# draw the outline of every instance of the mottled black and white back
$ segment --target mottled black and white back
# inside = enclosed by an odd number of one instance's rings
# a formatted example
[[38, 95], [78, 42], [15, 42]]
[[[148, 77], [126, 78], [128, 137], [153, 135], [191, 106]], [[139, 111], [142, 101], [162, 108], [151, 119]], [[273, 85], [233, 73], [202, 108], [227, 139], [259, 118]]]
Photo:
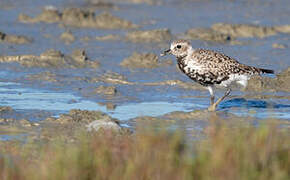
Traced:
[[206, 87], [207, 87], [210, 92], [211, 96], [214, 96], [213, 88], [217, 85], [229, 89], [232, 83], [237, 83], [246, 88], [248, 81], [252, 75], [259, 75], [263, 73], [274, 73], [274, 71], [272, 70], [258, 68], [251, 66], [245, 65], [240, 63], [236, 60], [226, 55], [215, 51], [202, 49], [193, 49], [189, 41], [183, 40], [177, 40], [172, 42], [169, 49], [165, 51], [160, 55], [172, 54], [177, 58], [177, 62], [180, 70], [193, 80]]

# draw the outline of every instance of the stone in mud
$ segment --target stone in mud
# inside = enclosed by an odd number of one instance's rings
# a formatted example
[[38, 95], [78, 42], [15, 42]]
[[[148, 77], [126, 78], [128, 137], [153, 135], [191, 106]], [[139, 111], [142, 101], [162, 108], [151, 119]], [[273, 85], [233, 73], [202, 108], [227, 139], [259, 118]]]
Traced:
[[107, 118], [103, 118], [103, 119], [96, 120], [90, 123], [85, 127], [87, 127], [87, 131], [91, 132], [92, 131], [107, 130], [120, 131], [121, 129], [120, 125], [118, 125], [120, 124], [113, 121], [112, 120]]
[[27, 23], [35, 23], [39, 22], [52, 23], [61, 23], [65, 25], [76, 27], [85, 28], [91, 28], [112, 29], [124, 29], [137, 28], [138, 26], [129, 21], [120, 18], [112, 15], [112, 14], [106, 12], [101, 14], [97, 15], [92, 11], [79, 8], [66, 8], [62, 11], [64, 12], [60, 12], [55, 8], [45, 8], [40, 15], [37, 16], [33, 18], [23, 14], [19, 15], [18, 19], [20, 22]]
[[140, 31], [135, 31], [127, 33], [126, 38], [128, 40], [134, 42], [139, 42], [143, 43], [143, 42], [147, 43], [152, 42], [162, 42], [167, 41], [172, 39], [172, 35], [169, 29], [154, 29], [156, 30]]
[[159, 63], [158, 58], [158, 56], [152, 53], [139, 53], [135, 52], [129, 57], [124, 59], [120, 64], [121, 66], [129, 68], [155, 68], [161, 66], [167, 66], [172, 64], [172, 61], [170, 60], [165, 60], [161, 62], [163, 63]]
[[102, 86], [102, 85], [98, 87], [94, 92], [100, 94], [107, 95], [112, 95], [110, 96], [115, 95], [116, 95], [117, 91], [116, 87], [112, 86]]
[[67, 44], [69, 44], [75, 41], [75, 37], [74, 36], [70, 31], [67, 31], [65, 32], [60, 35], [60, 39], [66, 43]]
[[32, 39], [25, 36], [19, 35], [9, 35], [2, 32], [0, 32], [0, 42], [3, 42], [17, 44], [24, 44], [31, 43], [32, 41]]
[[84, 50], [76, 50], [70, 55], [65, 55], [59, 51], [53, 49], [49, 49], [41, 54], [40, 56], [30, 55], [7, 56], [0, 56], [0, 62], [4, 62], [6, 63], [13, 62], [17, 62], [24, 66], [29, 67], [35, 67], [54, 68], [95, 68], [99, 67], [99, 62], [95, 61], [89, 61]]

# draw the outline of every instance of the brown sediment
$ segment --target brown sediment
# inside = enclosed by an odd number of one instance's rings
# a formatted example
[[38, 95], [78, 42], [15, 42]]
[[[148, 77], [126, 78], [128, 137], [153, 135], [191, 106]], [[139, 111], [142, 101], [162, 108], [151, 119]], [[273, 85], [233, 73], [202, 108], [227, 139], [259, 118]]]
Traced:
[[[40, 123], [43, 127], [40, 138], [50, 140], [59, 137], [63, 137], [67, 139], [74, 139], [77, 132], [82, 131], [91, 131], [91, 132], [95, 131], [102, 132], [107, 130], [112, 131], [119, 133], [131, 133], [127, 128], [123, 128], [119, 125], [119, 121], [110, 117], [102, 112], [98, 111], [92, 111], [73, 109], [67, 114], [61, 114], [59, 118], [50, 117]], [[99, 131], [103, 129], [104, 131]]]
[[272, 48], [279, 49], [284, 49], [288, 47], [286, 46], [288, 45], [284, 44], [273, 43], [272, 46]]
[[41, 72], [41, 73], [29, 75], [27, 75], [27, 79], [32, 80], [37, 80], [46, 81], [53, 82], [57, 82], [57, 75], [53, 73], [49, 72]]
[[95, 39], [99, 41], [110, 41], [117, 40], [121, 40], [121, 37], [118, 35], [108, 34], [110, 35], [101, 36], [97, 36]]
[[173, 38], [171, 33], [169, 29], [154, 29], [156, 30], [138, 31], [134, 31], [127, 33], [126, 38], [128, 40], [134, 42], [148, 43], [151, 42], [162, 42], [170, 40]]
[[25, 44], [30, 43], [32, 42], [32, 38], [27, 37], [22, 35], [11, 35], [1, 32], [0, 33], [0, 42], [3, 42], [17, 44]]
[[28, 55], [6, 56], [0, 56], [0, 62], [6, 62], [4, 63], [15, 62], [19, 63], [22, 65], [28, 67], [36, 67], [55, 68], [98, 68], [99, 66], [99, 62], [95, 61], [90, 61], [86, 55], [85, 51], [80, 49], [74, 50], [72, 54], [70, 55], [65, 55], [63, 54], [59, 51], [53, 49], [49, 49], [41, 54], [40, 56], [32, 55]]
[[274, 26], [264, 26], [248, 24], [233, 24], [219, 23], [215, 23], [217, 24], [213, 24], [210, 28], [197, 28], [189, 29], [185, 34], [186, 38], [193, 39], [198, 39], [206, 41], [221, 43], [222, 43], [240, 44], [241, 43], [235, 40], [238, 38], [251, 38], [255, 37], [259, 38], [263, 38], [275, 35], [279, 33], [290, 33], [290, 25]]
[[[162, 3], [162, 0], [121, 0], [123, 1], [117, 0], [110, 0], [111, 3], [132, 3], [136, 4], [145, 3], [151, 5], [155, 5], [159, 4], [158, 5]], [[91, 4], [97, 4], [108, 3], [104, 0], [87, 0], [87, 2], [89, 2]]]
[[65, 31], [67, 32], [63, 32], [60, 36], [60, 39], [66, 43], [67, 44], [69, 44], [75, 41], [75, 36], [69, 31]]
[[99, 77], [92, 78], [92, 79], [88, 81], [93, 82], [104, 82], [114, 84], [132, 85], [133, 85], [136, 83], [128, 81], [126, 77], [117, 73], [111, 72], [106, 72], [106, 73]]
[[95, 14], [94, 11], [82, 9], [80, 8], [66, 8], [61, 12], [55, 8], [44, 8], [41, 14], [40, 14], [33, 18], [28, 16], [24, 14], [20, 14], [18, 18], [19, 21], [25, 23], [36, 23], [40, 22], [51, 23], [61, 23], [65, 25], [77, 27], [88, 28], [114, 29], [124, 29], [137, 28], [138, 26], [129, 21], [122, 19], [111, 14], [107, 12], [102, 13], [98, 15]]
[[167, 80], [165, 81], [157, 82], [143, 83], [143, 85], [151, 86], [168, 85], [173, 86], [177, 86], [181, 88], [192, 90], [205, 90], [205, 88], [197, 83], [189, 83], [178, 80]]
[[158, 56], [152, 53], [139, 53], [135, 52], [129, 57], [124, 59], [120, 64], [121, 66], [134, 69], [135, 68], [156, 68], [161, 66], [165, 66], [172, 65], [172, 60], [163, 60], [161, 64], [158, 60]]
[[287, 69], [276, 75], [277, 76], [276, 78], [272, 78], [266, 77], [256, 76], [250, 79], [248, 85], [246, 89], [248, 91], [256, 91], [267, 92], [272, 91], [270, 92], [281, 91], [290, 92], [290, 67], [287, 68]]
[[99, 86], [99, 87], [95, 89], [94, 93], [100, 94], [113, 96], [117, 94], [117, 90], [115, 86], [104, 86], [103, 85]]
[[0, 106], [0, 115], [1, 113], [12, 112], [13, 110], [13, 108], [9, 106]]

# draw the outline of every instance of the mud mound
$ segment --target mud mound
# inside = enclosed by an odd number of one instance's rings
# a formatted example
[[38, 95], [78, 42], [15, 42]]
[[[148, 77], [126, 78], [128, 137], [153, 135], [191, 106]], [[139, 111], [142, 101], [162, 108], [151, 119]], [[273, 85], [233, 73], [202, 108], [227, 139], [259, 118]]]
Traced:
[[[120, 127], [118, 120], [114, 119], [107, 115], [99, 111], [92, 111], [73, 109], [67, 114], [61, 114], [59, 118], [50, 117], [43, 121], [42, 124], [43, 128], [41, 133], [42, 139], [46, 139], [50, 140], [61, 136], [65, 138], [70, 140], [74, 138], [77, 132], [82, 131], [90, 131], [90, 132], [94, 131], [103, 132], [108, 130], [113, 131], [119, 133], [131, 133], [128, 129]], [[98, 131], [103, 129], [104, 131]]]
[[173, 64], [171, 60], [166, 60], [161, 63], [158, 60], [158, 56], [152, 53], [139, 53], [135, 52], [129, 57], [124, 59], [120, 64], [121, 66], [134, 69], [135, 68], [155, 68], [161, 66], [165, 66]]
[[98, 87], [94, 92], [98, 94], [109, 95], [111, 95], [112, 96], [117, 94], [117, 90], [116, 87], [112, 86], [102, 86], [102, 85]]
[[39, 56], [33, 55], [29, 55], [7, 56], [0, 56], [0, 62], [6, 62], [4, 63], [15, 62], [19, 63], [22, 65], [28, 67], [36, 67], [55, 68], [95, 68], [99, 67], [99, 62], [95, 61], [89, 61], [84, 50], [76, 50], [70, 55], [65, 55], [61, 53], [62, 52], [55, 50], [51, 49], [46, 51]]
[[69, 31], [67, 31], [65, 32], [60, 35], [60, 39], [66, 43], [67, 44], [69, 44], [75, 41], [75, 36]]
[[92, 79], [88, 81], [93, 82], [102, 82], [114, 84], [118, 84], [131, 85], [136, 84], [132, 82], [129, 82], [126, 77], [117, 73], [111, 72], [106, 72], [106, 73], [99, 77], [92, 78]]
[[31, 43], [32, 41], [32, 39], [25, 36], [19, 35], [9, 35], [2, 32], [0, 32], [0, 42], [3, 42], [17, 44], [24, 44]]
[[278, 74], [276, 78], [263, 77], [259, 76], [254, 77], [250, 79], [247, 87], [246, 90], [250, 91], [263, 92], [267, 92], [271, 91], [272, 92], [277, 91], [281, 91], [290, 92], [290, 67], [287, 68], [287, 69], [282, 72]]
[[279, 33], [290, 33], [290, 25], [276, 26], [263, 26], [247, 24], [231, 24], [221, 23], [217, 23], [212, 25], [212, 27], [208, 28], [197, 28], [189, 29], [185, 34], [186, 37], [190, 39], [198, 39], [200, 40], [221, 43], [240, 43], [236, 41], [234, 41], [238, 38], [263, 38], [275, 35]]
[[138, 4], [145, 3], [151, 5], [161, 4], [162, 2], [162, 0], [85, 0], [89, 3], [92, 4], [96, 4], [96, 5], [104, 3], [131, 3]]
[[126, 39], [133, 42], [148, 42], [146, 43], [153, 42], [162, 42], [167, 41], [172, 39], [172, 35], [169, 29], [154, 29], [156, 30], [140, 31], [136, 31], [130, 32], [126, 35]]
[[112, 14], [106, 12], [101, 14], [97, 15], [92, 11], [78, 8], [66, 8], [61, 12], [55, 8], [51, 7], [43, 9], [42, 13], [35, 17], [31, 17], [24, 14], [20, 14], [18, 18], [19, 21], [25, 23], [36, 23], [40, 22], [49, 23], [61, 23], [65, 25], [76, 27], [85, 28], [91, 28], [112, 29], [122, 29], [137, 28], [138, 26], [128, 21], [112, 15]]

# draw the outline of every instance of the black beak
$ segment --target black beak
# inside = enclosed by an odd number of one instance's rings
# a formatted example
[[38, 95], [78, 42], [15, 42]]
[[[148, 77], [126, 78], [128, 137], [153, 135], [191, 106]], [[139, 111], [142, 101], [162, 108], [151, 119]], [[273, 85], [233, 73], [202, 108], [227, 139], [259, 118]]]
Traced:
[[160, 56], [164, 56], [170, 53], [172, 51], [169, 49], [167, 50], [165, 50], [162, 54], [161, 52]]

